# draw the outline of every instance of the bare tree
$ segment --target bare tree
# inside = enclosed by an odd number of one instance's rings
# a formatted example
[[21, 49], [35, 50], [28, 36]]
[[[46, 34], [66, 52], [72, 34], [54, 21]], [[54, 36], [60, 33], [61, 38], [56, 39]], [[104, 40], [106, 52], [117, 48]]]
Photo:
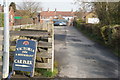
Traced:
[[17, 16], [21, 16], [23, 18], [19, 20], [16, 20], [16, 23], [25, 24], [29, 24], [37, 22], [37, 14], [38, 16], [37, 12], [40, 11], [41, 5], [41, 3], [39, 2], [35, 2], [35, 0], [32, 1], [28, 0], [29, 1], [26, 0], [21, 3], [17, 5], [17, 9], [16, 12]]
[[41, 5], [40, 7], [41, 3], [39, 2], [30, 2], [26, 1], [25, 3], [25, 0], [22, 4], [18, 5], [18, 9], [21, 10], [22, 10], [21, 15], [27, 16], [33, 18], [40, 9]]
[[75, 4], [79, 5], [79, 10], [83, 12], [88, 12], [92, 11], [94, 6], [93, 7], [93, 3], [89, 2], [85, 2], [80, 0], [75, 0]]
[[96, 2], [95, 4], [94, 2], [95, 10], [101, 22], [101, 24], [107, 25], [114, 24], [120, 24], [120, 20], [119, 22], [118, 17], [120, 16], [119, 11], [120, 7], [119, 9], [120, 5], [120, 2]]
[[[95, 11], [98, 16], [99, 20], [100, 18], [100, 23], [103, 25], [116, 24], [120, 24], [120, 20], [118, 20], [118, 18], [120, 15], [119, 10], [120, 12], [120, 7], [119, 9], [120, 5], [120, 2], [108, 2], [108, 0], [104, 0], [104, 2], [99, 2], [99, 0], [96, 0], [96, 2], [92, 1], [94, 2], [86, 2], [88, 1], [84, 2], [86, 0], [75, 0], [75, 3], [78, 4], [79, 4], [79, 10], [80, 12]], [[114, 1], [116, 0], [112, 0]]]
[[9, 8], [12, 7], [15, 13], [16, 9], [16, 4], [13, 2], [11, 2]]

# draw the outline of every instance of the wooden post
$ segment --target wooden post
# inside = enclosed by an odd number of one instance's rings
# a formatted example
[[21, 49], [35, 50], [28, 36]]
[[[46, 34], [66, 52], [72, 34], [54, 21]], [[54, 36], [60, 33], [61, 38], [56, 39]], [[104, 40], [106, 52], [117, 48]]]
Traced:
[[52, 32], [52, 73], [54, 69], [54, 28], [53, 24], [51, 24]]
[[51, 64], [51, 69], [53, 73], [54, 67], [54, 30], [53, 26], [54, 25], [50, 26], [50, 23], [48, 27], [48, 32], [50, 32], [52, 37], [50, 38], [48, 38], [48, 42], [52, 43], [52, 48], [50, 48], [48, 49], [48, 53], [51, 53], [52, 57], [51, 59], [48, 59], [48, 63]]

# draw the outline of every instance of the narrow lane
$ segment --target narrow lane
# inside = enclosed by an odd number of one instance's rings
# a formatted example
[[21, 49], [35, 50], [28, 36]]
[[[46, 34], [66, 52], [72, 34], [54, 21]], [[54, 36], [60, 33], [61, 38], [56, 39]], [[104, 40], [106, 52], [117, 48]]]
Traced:
[[77, 31], [74, 27], [62, 26], [55, 26], [55, 60], [58, 62], [59, 66], [59, 77], [77, 78], [117, 78], [118, 76], [118, 57], [117, 57], [105, 47], [102, 46], [90, 40], [84, 36], [81, 32]]

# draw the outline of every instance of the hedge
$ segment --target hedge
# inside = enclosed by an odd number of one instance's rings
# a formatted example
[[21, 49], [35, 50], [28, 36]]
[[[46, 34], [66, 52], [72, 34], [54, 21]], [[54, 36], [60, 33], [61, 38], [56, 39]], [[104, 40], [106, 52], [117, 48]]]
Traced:
[[74, 23], [74, 27], [75, 26], [79, 29], [84, 33], [88, 35], [89, 36], [91, 36], [89, 37], [97, 41], [98, 42], [102, 43], [113, 49], [117, 54], [119, 57], [120, 55], [120, 25], [110, 25], [102, 26], [102, 27], [98, 24], [92, 24], [80, 23], [78, 20], [75, 25]]
[[0, 27], [3, 27], [4, 25], [4, 14], [2, 13], [0, 13]]

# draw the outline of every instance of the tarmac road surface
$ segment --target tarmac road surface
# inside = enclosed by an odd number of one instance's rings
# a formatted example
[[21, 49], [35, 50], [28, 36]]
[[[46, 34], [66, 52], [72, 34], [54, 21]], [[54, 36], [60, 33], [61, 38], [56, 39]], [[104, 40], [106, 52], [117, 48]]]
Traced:
[[59, 75], [57, 76], [64, 78], [118, 78], [119, 73], [118, 69], [118, 57], [117, 57], [108, 49], [107, 48], [100, 45], [90, 40], [86, 37], [79, 31], [74, 28], [75, 27], [63, 26], [55, 26], [55, 61], [57, 61], [59, 66]]

